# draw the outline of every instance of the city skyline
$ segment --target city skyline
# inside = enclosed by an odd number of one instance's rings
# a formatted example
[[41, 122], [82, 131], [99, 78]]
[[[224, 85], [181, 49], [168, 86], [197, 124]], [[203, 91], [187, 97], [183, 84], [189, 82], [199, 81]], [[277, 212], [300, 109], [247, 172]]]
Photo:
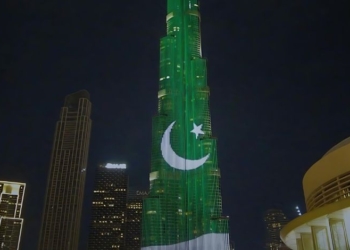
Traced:
[[[222, 175], [223, 211], [235, 221], [230, 223], [231, 236], [238, 249], [262, 249], [264, 242], [263, 212], [276, 202], [282, 202], [288, 218], [298, 204], [302, 212], [306, 210], [301, 184], [302, 177], [311, 164], [320, 158], [328, 148], [350, 135], [349, 101], [346, 95], [350, 90], [347, 69], [349, 63], [347, 29], [348, 17], [345, 2], [332, 4], [328, 1], [293, 2], [225, 1], [202, 0], [201, 12], [202, 16], [203, 54], [208, 60], [211, 108], [214, 135], [218, 137], [218, 150]], [[165, 0], [147, 2], [138, 0], [124, 3], [87, 1], [83, 4], [59, 2], [44, 6], [32, 1], [20, 6], [11, 1], [5, 3], [4, 24], [1, 46], [1, 106], [0, 175], [2, 179], [28, 183], [23, 213], [25, 220], [21, 244], [29, 250], [36, 250], [37, 245], [55, 124], [64, 95], [85, 88], [91, 93], [93, 122], [89, 168], [103, 161], [128, 163], [132, 185], [147, 189], [151, 150], [151, 117], [157, 109], [156, 96], [158, 85], [159, 38], [165, 34], [164, 22]], [[89, 212], [85, 207], [83, 213], [82, 242], [87, 238], [86, 225]], [[87, 170], [87, 194], [91, 189], [93, 173]], [[86, 194], [86, 205], [92, 197]]]

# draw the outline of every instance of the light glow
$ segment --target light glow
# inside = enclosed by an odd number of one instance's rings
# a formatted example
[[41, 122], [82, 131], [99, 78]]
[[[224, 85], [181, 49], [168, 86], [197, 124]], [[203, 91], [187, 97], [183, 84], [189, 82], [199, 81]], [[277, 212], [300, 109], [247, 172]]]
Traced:
[[136, 195], [148, 195], [149, 193], [150, 192], [144, 191], [136, 191]]
[[105, 166], [105, 168], [110, 169], [126, 169], [126, 164], [117, 164], [107, 163]]
[[295, 206], [297, 207], [295, 208], [297, 212], [297, 213], [300, 217], [302, 215], [300, 210], [299, 206]]

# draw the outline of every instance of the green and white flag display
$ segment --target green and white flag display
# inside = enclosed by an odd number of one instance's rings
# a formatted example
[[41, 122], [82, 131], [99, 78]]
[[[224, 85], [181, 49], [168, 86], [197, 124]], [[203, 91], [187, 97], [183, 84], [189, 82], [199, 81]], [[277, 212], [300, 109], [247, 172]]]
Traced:
[[229, 250], [228, 223], [228, 218], [222, 215], [222, 205], [220, 187], [220, 172], [217, 161], [216, 140], [212, 135], [209, 107], [209, 89], [207, 85], [206, 60], [202, 58], [201, 49], [200, 17], [198, 0], [167, 0], [167, 36], [161, 39], [160, 46], [160, 69], [158, 99], [158, 115], [153, 118], [152, 157], [150, 179], [150, 192], [143, 205], [142, 233], [142, 250]]

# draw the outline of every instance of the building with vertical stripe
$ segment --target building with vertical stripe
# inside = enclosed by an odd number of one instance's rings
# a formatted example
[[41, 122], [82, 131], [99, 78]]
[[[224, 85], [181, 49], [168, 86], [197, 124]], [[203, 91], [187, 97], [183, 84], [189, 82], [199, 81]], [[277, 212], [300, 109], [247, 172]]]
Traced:
[[38, 250], [77, 250], [78, 248], [84, 190], [86, 170], [87, 166], [91, 126], [91, 121], [90, 117], [91, 109], [90, 95], [86, 90], [82, 90], [67, 96], [61, 109], [60, 117], [56, 125], [47, 186], [39, 243]]

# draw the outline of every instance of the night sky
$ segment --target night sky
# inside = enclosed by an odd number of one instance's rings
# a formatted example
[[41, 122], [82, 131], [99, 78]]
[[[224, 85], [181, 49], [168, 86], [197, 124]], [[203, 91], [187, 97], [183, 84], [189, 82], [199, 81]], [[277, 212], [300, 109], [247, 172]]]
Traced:
[[[211, 90], [210, 101], [213, 133], [218, 139], [218, 154], [222, 177], [222, 190], [224, 214], [230, 216], [230, 232], [238, 250], [262, 250], [264, 241], [263, 214], [266, 209], [279, 205], [291, 219], [297, 216], [294, 207], [298, 204], [305, 213], [302, 185], [303, 175], [327, 150], [350, 135], [349, 33], [350, 23], [348, 0], [295, 0], [291, 1], [271, 0], [201, 0], [203, 56], [208, 59], [208, 84]], [[25, 220], [21, 250], [35, 250], [37, 245], [54, 131], [65, 96], [84, 88], [91, 93], [93, 122], [84, 213], [81, 250], [85, 250], [92, 186], [96, 167], [99, 163], [111, 161], [129, 164], [130, 185], [147, 188], [151, 153], [151, 118], [157, 111], [159, 40], [165, 33], [166, 0], [100, 1], [37, 1], [2, 0], [0, 6], [0, 112], [0, 180], [27, 182], [23, 216]]]

